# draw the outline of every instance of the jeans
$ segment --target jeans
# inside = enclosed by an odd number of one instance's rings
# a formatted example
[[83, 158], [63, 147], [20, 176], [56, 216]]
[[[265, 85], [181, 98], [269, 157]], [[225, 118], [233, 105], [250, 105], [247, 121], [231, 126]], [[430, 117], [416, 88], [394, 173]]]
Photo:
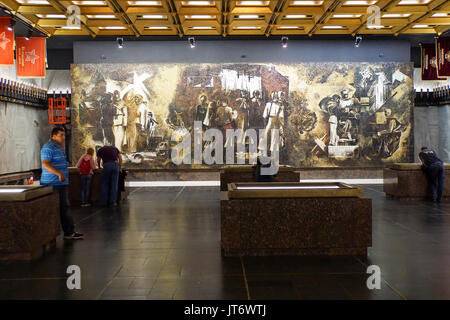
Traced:
[[428, 178], [430, 188], [431, 192], [431, 197], [433, 201], [441, 201], [442, 199], [444, 184], [444, 179], [445, 173], [443, 163], [439, 162], [438, 162], [431, 164], [426, 170]]
[[63, 231], [64, 231], [65, 235], [69, 235], [74, 233], [74, 222], [72, 217], [68, 210], [69, 205], [68, 194], [68, 186], [66, 185], [62, 185], [60, 186], [53, 186], [54, 190], [58, 191], [59, 195], [60, 209], [60, 219]]
[[102, 184], [101, 191], [101, 204], [106, 205], [113, 204], [117, 202], [118, 189], [119, 171], [119, 164], [116, 162], [108, 162], [103, 164]]
[[80, 175], [81, 193], [81, 204], [86, 204], [89, 202], [90, 194], [91, 183], [92, 179], [92, 175], [90, 174], [86, 175]]

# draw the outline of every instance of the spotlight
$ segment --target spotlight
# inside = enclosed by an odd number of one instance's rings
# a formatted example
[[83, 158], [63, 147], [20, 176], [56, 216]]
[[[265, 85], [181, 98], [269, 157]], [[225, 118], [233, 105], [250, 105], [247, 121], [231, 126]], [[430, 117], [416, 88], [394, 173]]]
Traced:
[[123, 39], [122, 37], [118, 37], [116, 40], [118, 45], [118, 48], [123, 48]]
[[16, 21], [12, 18], [11, 17], [10, 24], [8, 27], [8, 30], [11, 31], [13, 31], [14, 27], [16, 23]]
[[362, 41], [362, 36], [360, 35], [356, 35], [355, 40], [355, 47], [359, 47]]
[[195, 42], [195, 38], [192, 36], [191, 35], [188, 39], [189, 43], [191, 48], [195, 48], [196, 44]]
[[283, 48], [287, 48], [288, 44], [288, 38], [287, 36], [283, 36], [281, 39], [282, 46]]
[[26, 40], [30, 40], [30, 38], [32, 34], [32, 30], [29, 30], [27, 36], [25, 38]]

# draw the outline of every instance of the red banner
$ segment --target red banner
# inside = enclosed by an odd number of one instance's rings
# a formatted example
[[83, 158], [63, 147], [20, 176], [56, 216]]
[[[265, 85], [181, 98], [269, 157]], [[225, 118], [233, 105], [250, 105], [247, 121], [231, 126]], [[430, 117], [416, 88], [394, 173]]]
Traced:
[[0, 65], [14, 65], [14, 31], [7, 30], [10, 23], [11, 17], [0, 17]]
[[17, 73], [17, 77], [26, 78], [41, 78], [45, 77], [46, 53], [46, 37], [32, 37], [28, 40], [24, 37], [16, 37], [16, 57]]
[[436, 46], [433, 44], [421, 44], [421, 66], [422, 80], [426, 81], [429, 80], [435, 81], [446, 80], [446, 78], [439, 78], [437, 72], [437, 67]]
[[440, 39], [436, 39], [437, 61], [437, 73], [439, 77], [450, 77], [450, 38], [438, 38]]

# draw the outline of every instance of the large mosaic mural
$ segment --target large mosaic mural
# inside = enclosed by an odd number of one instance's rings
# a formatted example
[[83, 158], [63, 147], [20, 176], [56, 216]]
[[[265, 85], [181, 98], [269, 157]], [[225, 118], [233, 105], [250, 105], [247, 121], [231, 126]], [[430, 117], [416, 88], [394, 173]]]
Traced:
[[[99, 148], [104, 145], [114, 145], [121, 150], [126, 167], [163, 168], [175, 167], [170, 152], [181, 138], [194, 130], [194, 120], [201, 124], [202, 132], [214, 127], [225, 134], [227, 129], [241, 129], [244, 133], [250, 129], [280, 129], [280, 163], [298, 167], [309, 166], [379, 166], [386, 162], [411, 162], [412, 133], [412, 65], [407, 63], [329, 63], [270, 64], [95, 64], [71, 65], [72, 87], [73, 161], [77, 160], [87, 147]], [[248, 150], [244, 154], [236, 155], [249, 159]]]

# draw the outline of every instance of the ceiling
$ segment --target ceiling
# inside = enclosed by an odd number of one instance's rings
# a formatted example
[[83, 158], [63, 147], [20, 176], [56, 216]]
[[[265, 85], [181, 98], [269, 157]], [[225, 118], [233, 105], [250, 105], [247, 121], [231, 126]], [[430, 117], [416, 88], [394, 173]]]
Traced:
[[[182, 37], [186, 35], [223, 36], [305, 35], [309, 36], [370, 34], [381, 35], [441, 34], [450, 28], [450, 0], [366, 0], [354, 1], [344, 0], [296, 1], [286, 0], [264, 1], [183, 1], [177, 0], [155, 1], [132, 1], [110, 0], [87, 1], [31, 0], [0, 0], [0, 4], [14, 15], [49, 36], [57, 35], [124, 36], [177, 36]], [[379, 20], [370, 18], [379, 10]], [[73, 18], [79, 9], [79, 21]]]

